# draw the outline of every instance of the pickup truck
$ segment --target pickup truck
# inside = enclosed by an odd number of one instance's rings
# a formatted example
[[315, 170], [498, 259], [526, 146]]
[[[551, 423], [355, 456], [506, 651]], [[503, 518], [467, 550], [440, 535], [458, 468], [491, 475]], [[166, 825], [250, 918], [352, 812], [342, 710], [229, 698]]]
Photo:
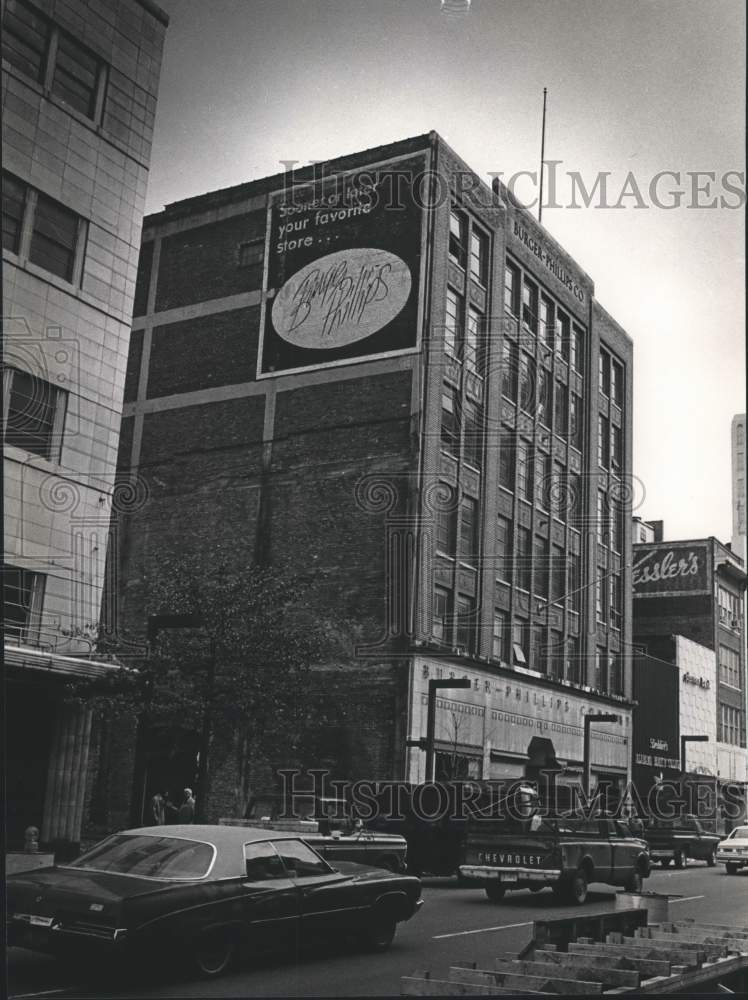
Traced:
[[487, 897], [494, 902], [500, 901], [508, 890], [527, 888], [535, 892], [549, 885], [555, 896], [566, 903], [579, 904], [585, 902], [590, 882], [600, 882], [640, 892], [643, 880], [650, 874], [650, 862], [646, 841], [634, 836], [625, 821], [610, 818], [544, 817], [535, 815], [524, 819], [482, 817], [468, 820], [466, 859], [459, 869], [462, 877], [483, 882]]
[[661, 863], [666, 868], [672, 861], [677, 869], [683, 869], [688, 858], [705, 861], [712, 868], [715, 864], [720, 836], [706, 831], [699, 820], [695, 816], [686, 815], [674, 818], [650, 818], [646, 823], [642, 834], [648, 843], [651, 858]]

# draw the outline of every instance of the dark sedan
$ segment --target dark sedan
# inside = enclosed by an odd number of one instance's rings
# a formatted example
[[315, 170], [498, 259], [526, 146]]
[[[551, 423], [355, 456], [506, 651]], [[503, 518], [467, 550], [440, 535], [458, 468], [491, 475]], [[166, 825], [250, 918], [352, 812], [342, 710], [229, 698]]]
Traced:
[[131, 957], [178, 955], [189, 958], [196, 972], [204, 976], [221, 975], [239, 953], [278, 947], [291, 949], [320, 935], [329, 941], [354, 934], [367, 948], [384, 951], [394, 938], [396, 924], [413, 916], [422, 904], [419, 879], [343, 861], [332, 867], [296, 834], [258, 828], [197, 825], [174, 825], [128, 830], [111, 836], [71, 863], [12, 876], [7, 879], [8, 944], [78, 958], [116, 955]]

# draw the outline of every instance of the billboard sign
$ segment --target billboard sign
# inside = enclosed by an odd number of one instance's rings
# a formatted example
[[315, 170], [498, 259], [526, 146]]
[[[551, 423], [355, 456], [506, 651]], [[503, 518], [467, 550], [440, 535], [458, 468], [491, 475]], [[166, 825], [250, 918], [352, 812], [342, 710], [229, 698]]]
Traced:
[[258, 364], [258, 378], [408, 352], [418, 348], [419, 315], [424, 211], [419, 196], [426, 170], [423, 155], [389, 162], [274, 193], [270, 196], [261, 348]]
[[632, 574], [632, 581], [634, 597], [688, 593], [703, 593], [708, 591], [707, 563], [708, 547], [701, 545], [680, 545], [674, 545], [635, 547]]
[[671, 778], [677, 775], [680, 766], [679, 755], [679, 672], [676, 665], [647, 655], [635, 655], [634, 660], [634, 696], [637, 703], [634, 709], [633, 738], [633, 751], [634, 779], [640, 793], [646, 793], [656, 776]]

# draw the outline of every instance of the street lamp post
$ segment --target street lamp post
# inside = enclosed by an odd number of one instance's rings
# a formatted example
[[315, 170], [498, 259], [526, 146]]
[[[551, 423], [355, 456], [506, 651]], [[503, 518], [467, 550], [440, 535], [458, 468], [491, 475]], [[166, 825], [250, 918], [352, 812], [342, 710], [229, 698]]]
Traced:
[[599, 713], [597, 714], [587, 714], [584, 718], [584, 739], [583, 762], [584, 788], [585, 795], [589, 800], [591, 784], [591, 726], [593, 723], [610, 722], [616, 722], [620, 721], [620, 715], [609, 713]]
[[429, 680], [428, 687], [427, 722], [427, 728], [426, 737], [406, 740], [406, 746], [416, 746], [426, 751], [426, 768], [425, 778], [426, 782], [434, 780], [435, 747], [436, 694], [439, 689], [466, 689], [472, 686], [468, 678], [436, 679]]

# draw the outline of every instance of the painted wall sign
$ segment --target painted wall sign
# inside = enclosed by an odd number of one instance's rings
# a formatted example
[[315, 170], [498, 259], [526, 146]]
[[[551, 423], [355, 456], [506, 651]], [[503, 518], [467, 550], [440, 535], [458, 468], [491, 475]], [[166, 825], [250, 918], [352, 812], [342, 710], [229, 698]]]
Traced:
[[648, 655], [640, 654], [634, 656], [634, 698], [637, 703], [633, 715], [633, 778], [640, 794], [645, 795], [658, 774], [670, 778], [676, 777], [680, 766], [679, 755], [679, 704], [678, 669], [676, 665]]
[[258, 370], [259, 377], [415, 350], [418, 344], [419, 306], [423, 212], [420, 187], [426, 166], [423, 154], [329, 177], [271, 195], [269, 205], [262, 338]]
[[560, 259], [551, 252], [547, 248], [540, 240], [535, 238], [529, 230], [519, 222], [515, 220], [512, 231], [514, 236], [518, 239], [538, 258], [555, 277], [582, 304], [585, 300], [585, 293], [583, 288], [568, 271]]
[[285, 340], [300, 347], [327, 351], [363, 340], [387, 325], [403, 308], [410, 294], [412, 283], [410, 269], [399, 257], [387, 251], [370, 248], [355, 248], [335, 252], [307, 265], [289, 279], [275, 298], [272, 308], [272, 324], [277, 333]]
[[649, 547], [635, 551], [632, 573], [632, 584], [635, 597], [663, 594], [702, 592], [707, 590], [707, 550], [705, 546], [677, 546]]

